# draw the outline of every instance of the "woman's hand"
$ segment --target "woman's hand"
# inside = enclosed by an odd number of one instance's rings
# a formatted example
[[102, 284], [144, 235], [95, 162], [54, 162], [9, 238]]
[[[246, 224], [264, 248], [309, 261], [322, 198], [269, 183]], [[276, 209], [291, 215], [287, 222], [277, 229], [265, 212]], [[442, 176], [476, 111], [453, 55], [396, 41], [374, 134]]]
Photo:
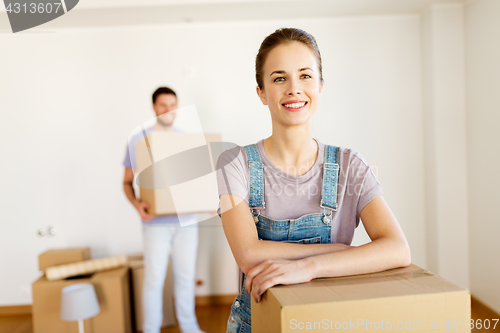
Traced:
[[281, 284], [287, 285], [308, 282], [314, 278], [314, 271], [312, 265], [312, 261], [307, 258], [296, 260], [266, 260], [249, 271], [246, 277], [245, 286], [247, 293], [251, 293], [257, 303], [260, 301], [262, 295], [265, 291], [273, 286]]

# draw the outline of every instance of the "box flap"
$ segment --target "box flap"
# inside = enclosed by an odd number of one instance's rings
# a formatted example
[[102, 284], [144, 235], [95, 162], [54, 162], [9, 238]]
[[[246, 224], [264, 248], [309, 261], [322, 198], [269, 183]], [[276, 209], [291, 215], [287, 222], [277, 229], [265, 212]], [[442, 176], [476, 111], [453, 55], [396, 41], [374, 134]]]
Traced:
[[39, 266], [39, 270], [43, 271], [50, 267], [66, 264], [78, 262], [90, 259], [90, 247], [76, 247], [74, 248], [67, 248], [51, 249], [39, 254], [38, 259]]

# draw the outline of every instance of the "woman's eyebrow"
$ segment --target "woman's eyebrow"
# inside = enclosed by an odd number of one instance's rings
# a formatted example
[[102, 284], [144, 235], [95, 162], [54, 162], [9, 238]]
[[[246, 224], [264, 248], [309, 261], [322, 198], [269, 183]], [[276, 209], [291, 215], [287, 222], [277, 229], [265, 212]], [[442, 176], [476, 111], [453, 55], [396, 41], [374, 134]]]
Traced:
[[283, 70], [276, 70], [274, 71], [269, 75], [272, 76], [274, 74], [283, 74], [287, 72]]
[[[287, 72], [284, 70], [277, 70], [273, 71], [270, 75], [271, 76], [274, 74], [284, 74]], [[299, 72], [301, 71], [310, 70], [312, 71], [312, 69], [308, 67], [303, 67], [305, 68], [301, 68], [300, 67]]]

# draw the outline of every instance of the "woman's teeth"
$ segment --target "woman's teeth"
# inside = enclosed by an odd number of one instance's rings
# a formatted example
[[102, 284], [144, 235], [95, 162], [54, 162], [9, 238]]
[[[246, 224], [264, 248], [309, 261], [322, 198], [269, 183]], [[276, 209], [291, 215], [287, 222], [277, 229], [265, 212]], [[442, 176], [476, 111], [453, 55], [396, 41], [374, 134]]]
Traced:
[[300, 108], [302, 107], [307, 103], [303, 102], [301, 103], [296, 103], [288, 104], [284, 104], [285, 107], [290, 108]]

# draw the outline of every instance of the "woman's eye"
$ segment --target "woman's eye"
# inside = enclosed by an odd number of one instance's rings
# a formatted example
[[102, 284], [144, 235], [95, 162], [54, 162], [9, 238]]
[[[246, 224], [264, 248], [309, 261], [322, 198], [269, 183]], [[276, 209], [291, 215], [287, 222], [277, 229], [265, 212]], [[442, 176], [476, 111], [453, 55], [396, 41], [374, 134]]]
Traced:
[[276, 77], [274, 80], [274, 82], [283, 81], [285, 80], [284, 77]]
[[300, 77], [303, 78], [307, 79], [311, 78], [311, 76], [307, 74], [304, 74]]

